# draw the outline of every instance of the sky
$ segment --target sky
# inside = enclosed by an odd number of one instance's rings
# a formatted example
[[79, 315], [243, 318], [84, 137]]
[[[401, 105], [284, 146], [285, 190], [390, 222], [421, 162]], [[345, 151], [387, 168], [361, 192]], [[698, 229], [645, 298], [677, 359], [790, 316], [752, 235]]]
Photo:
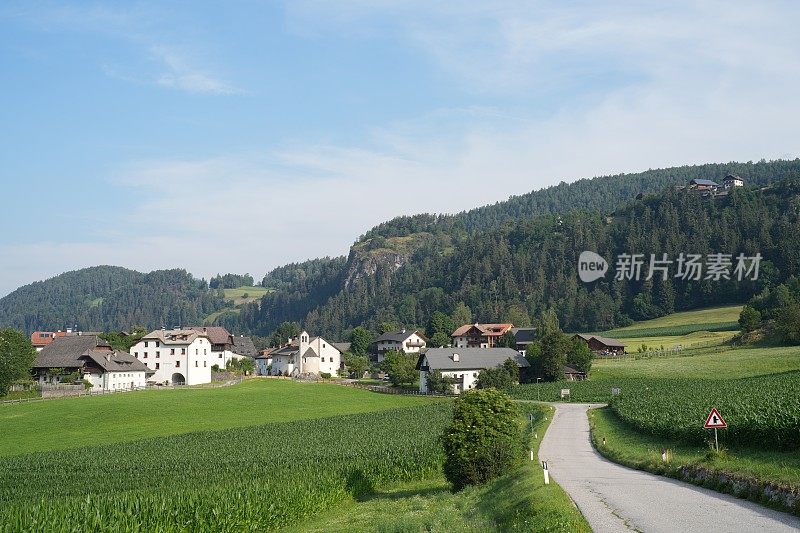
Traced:
[[28, 283], [92, 265], [111, 264], [141, 270], [184, 268], [201, 278], [228, 272], [252, 274], [258, 281], [272, 267], [316, 257], [343, 255], [357, 238], [375, 224], [400, 215], [427, 212], [453, 213], [577, 178], [687, 164], [799, 157], [800, 3], [773, 1], [482, 1], [300, 0], [291, 2], [3, 2], [0, 6], [0, 175], [3, 198], [0, 219], [0, 296]]

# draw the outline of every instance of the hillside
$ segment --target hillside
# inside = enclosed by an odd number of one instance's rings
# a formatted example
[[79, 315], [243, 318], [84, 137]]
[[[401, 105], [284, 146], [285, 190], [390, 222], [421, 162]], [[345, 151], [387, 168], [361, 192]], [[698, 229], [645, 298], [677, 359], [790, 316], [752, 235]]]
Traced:
[[[524, 326], [550, 306], [556, 310], [563, 328], [573, 331], [603, 331], [627, 325], [632, 320], [648, 320], [676, 311], [716, 305], [741, 304], [765, 287], [799, 272], [798, 183], [791, 180], [767, 188], [745, 187], [727, 196], [710, 199], [695, 193], [671, 188], [628, 201], [612, 211], [578, 210], [504, 222], [500, 227], [484, 231], [467, 231], [457, 217], [412, 216], [374, 229], [354, 244], [347, 259], [325, 259], [293, 266], [298, 283], [271, 284], [274, 276], [268, 274], [263, 283], [276, 289], [238, 317], [241, 329], [266, 333], [284, 321], [298, 321], [321, 334], [339, 337], [360, 323], [377, 330], [382, 323], [426, 328], [428, 334], [435, 332], [431, 322], [434, 312], [457, 313], [460, 320], [492, 322], [502, 320]], [[671, 277], [662, 282], [657, 276], [653, 281], [604, 279], [586, 286], [577, 279], [576, 260], [582, 250], [595, 250], [612, 262], [619, 253], [667, 253], [672, 259], [683, 253], [762, 254], [761, 276], [757, 282], [729, 280], [689, 282]], [[412, 233], [400, 235], [402, 226]]]
[[127, 330], [136, 324], [151, 329], [167, 326], [201, 323], [206, 316], [225, 306], [222, 291], [209, 290], [205, 282], [194, 278], [184, 270], [168, 270], [154, 271], [146, 274], [124, 268], [111, 266], [98, 266], [65, 273], [50, 279], [21, 287], [0, 300], [0, 325], [14, 327], [27, 332], [38, 330], [55, 330], [73, 327], [86, 331]]

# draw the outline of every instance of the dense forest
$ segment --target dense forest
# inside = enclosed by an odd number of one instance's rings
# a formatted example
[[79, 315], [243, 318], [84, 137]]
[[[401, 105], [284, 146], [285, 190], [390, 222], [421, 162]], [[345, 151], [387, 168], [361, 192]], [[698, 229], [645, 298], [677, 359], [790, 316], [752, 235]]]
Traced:
[[210, 290], [206, 282], [194, 278], [184, 270], [162, 270], [145, 274], [120, 267], [99, 266], [66, 273], [47, 280], [27, 285], [0, 299], [0, 324], [29, 332], [36, 330], [62, 330], [72, 326], [84, 331], [97, 331], [128, 330], [136, 325], [151, 329], [167, 326], [200, 324], [207, 315], [225, 306], [221, 291]]
[[[532, 192], [496, 204], [453, 215], [422, 214], [397, 218], [379, 225], [359, 237], [346, 257], [321, 258], [279, 267], [268, 273], [260, 283], [270, 290], [261, 300], [220, 315], [216, 322], [237, 333], [268, 335], [284, 322], [298, 322], [311, 331], [336, 339], [345, 338], [355, 326], [363, 325], [377, 332], [389, 325], [424, 328], [429, 335], [439, 330], [432, 319], [445, 313], [456, 321], [509, 321], [524, 327], [547, 308], [554, 308], [564, 329], [575, 331], [598, 331], [677, 310], [731, 302], [742, 302], [799, 273], [800, 241], [796, 176], [800, 175], [800, 160], [690, 166], [581, 180]], [[144, 274], [120, 268], [98, 267], [66, 274], [21, 288], [0, 300], [0, 325], [25, 329], [54, 329], [77, 325], [82, 329], [127, 329], [135, 325], [151, 327], [202, 322], [206, 316], [225, 307], [222, 288], [253, 283], [251, 276], [219, 275], [212, 278], [213, 288], [177, 269]], [[761, 253], [763, 257], [759, 282], [660, 280], [612, 280], [614, 256], [624, 253], [667, 254], [674, 259], [679, 253]], [[709, 198], [677, 188], [695, 177], [720, 181], [728, 172], [742, 176], [747, 186], [726, 197]], [[576, 260], [582, 250], [595, 250], [611, 262], [612, 271], [604, 279], [588, 285], [577, 280]]]

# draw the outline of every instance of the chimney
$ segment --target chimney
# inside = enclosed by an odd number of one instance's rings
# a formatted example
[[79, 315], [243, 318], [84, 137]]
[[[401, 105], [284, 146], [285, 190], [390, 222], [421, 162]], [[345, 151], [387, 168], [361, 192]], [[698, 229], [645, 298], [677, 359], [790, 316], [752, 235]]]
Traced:
[[401, 332], [403, 334], [407, 333], [406, 332], [406, 330], [404, 327]]
[[457, 353], [453, 353], [452, 358], [454, 362], [460, 362], [460, 355]]

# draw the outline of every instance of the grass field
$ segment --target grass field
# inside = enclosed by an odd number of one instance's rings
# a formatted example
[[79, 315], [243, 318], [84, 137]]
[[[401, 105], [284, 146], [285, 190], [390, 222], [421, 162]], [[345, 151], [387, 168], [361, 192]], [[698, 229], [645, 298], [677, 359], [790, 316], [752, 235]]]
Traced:
[[[335, 512], [326, 513], [310, 521], [299, 524], [286, 530], [294, 532], [433, 532], [540, 531], [589, 532], [589, 527], [564, 491], [556, 484], [544, 485], [542, 471], [538, 461], [528, 461], [512, 473], [482, 487], [470, 487], [458, 493], [452, 493], [446, 480], [440, 476], [425, 480], [382, 487], [359, 499], [353, 499], [337, 507]], [[554, 409], [546, 406], [531, 406], [526, 410], [536, 413], [537, 419], [531, 434], [531, 447], [536, 453]]]
[[731, 379], [800, 370], [800, 347], [780, 347], [778, 348], [742, 348], [707, 354], [688, 356], [655, 357], [635, 360], [622, 360], [598, 359], [593, 362], [591, 373], [591, 380], [603, 380], [623, 378], [686, 378]]
[[696, 331], [683, 335], [653, 336], [619, 338], [626, 344], [625, 349], [626, 353], [637, 353], [640, 347], [652, 350], [661, 350], [662, 346], [665, 350], [671, 350], [679, 346], [684, 350], [692, 348], [711, 346], [718, 346], [724, 344], [736, 335], [738, 331], [718, 331], [714, 332], [706, 331]]
[[258, 300], [265, 294], [272, 290], [268, 288], [251, 286], [244, 286], [233, 289], [224, 289], [225, 299], [230, 301], [237, 305], [247, 303]]
[[327, 384], [305, 384], [275, 379], [253, 379], [238, 385], [216, 388], [152, 390], [91, 397], [68, 398], [16, 404], [0, 404], [0, 456], [118, 442], [198, 431], [257, 425], [274, 422], [320, 418], [343, 414], [361, 413], [429, 403], [434, 400], [425, 398], [375, 394], [368, 391]]
[[650, 330], [668, 328], [677, 328], [696, 325], [711, 326], [721, 324], [727, 324], [738, 321], [743, 305], [734, 305], [673, 313], [673, 314], [650, 320], [638, 322], [630, 326], [615, 329], [605, 332], [610, 336], [623, 336], [627, 333], [631, 333], [643, 330]]

